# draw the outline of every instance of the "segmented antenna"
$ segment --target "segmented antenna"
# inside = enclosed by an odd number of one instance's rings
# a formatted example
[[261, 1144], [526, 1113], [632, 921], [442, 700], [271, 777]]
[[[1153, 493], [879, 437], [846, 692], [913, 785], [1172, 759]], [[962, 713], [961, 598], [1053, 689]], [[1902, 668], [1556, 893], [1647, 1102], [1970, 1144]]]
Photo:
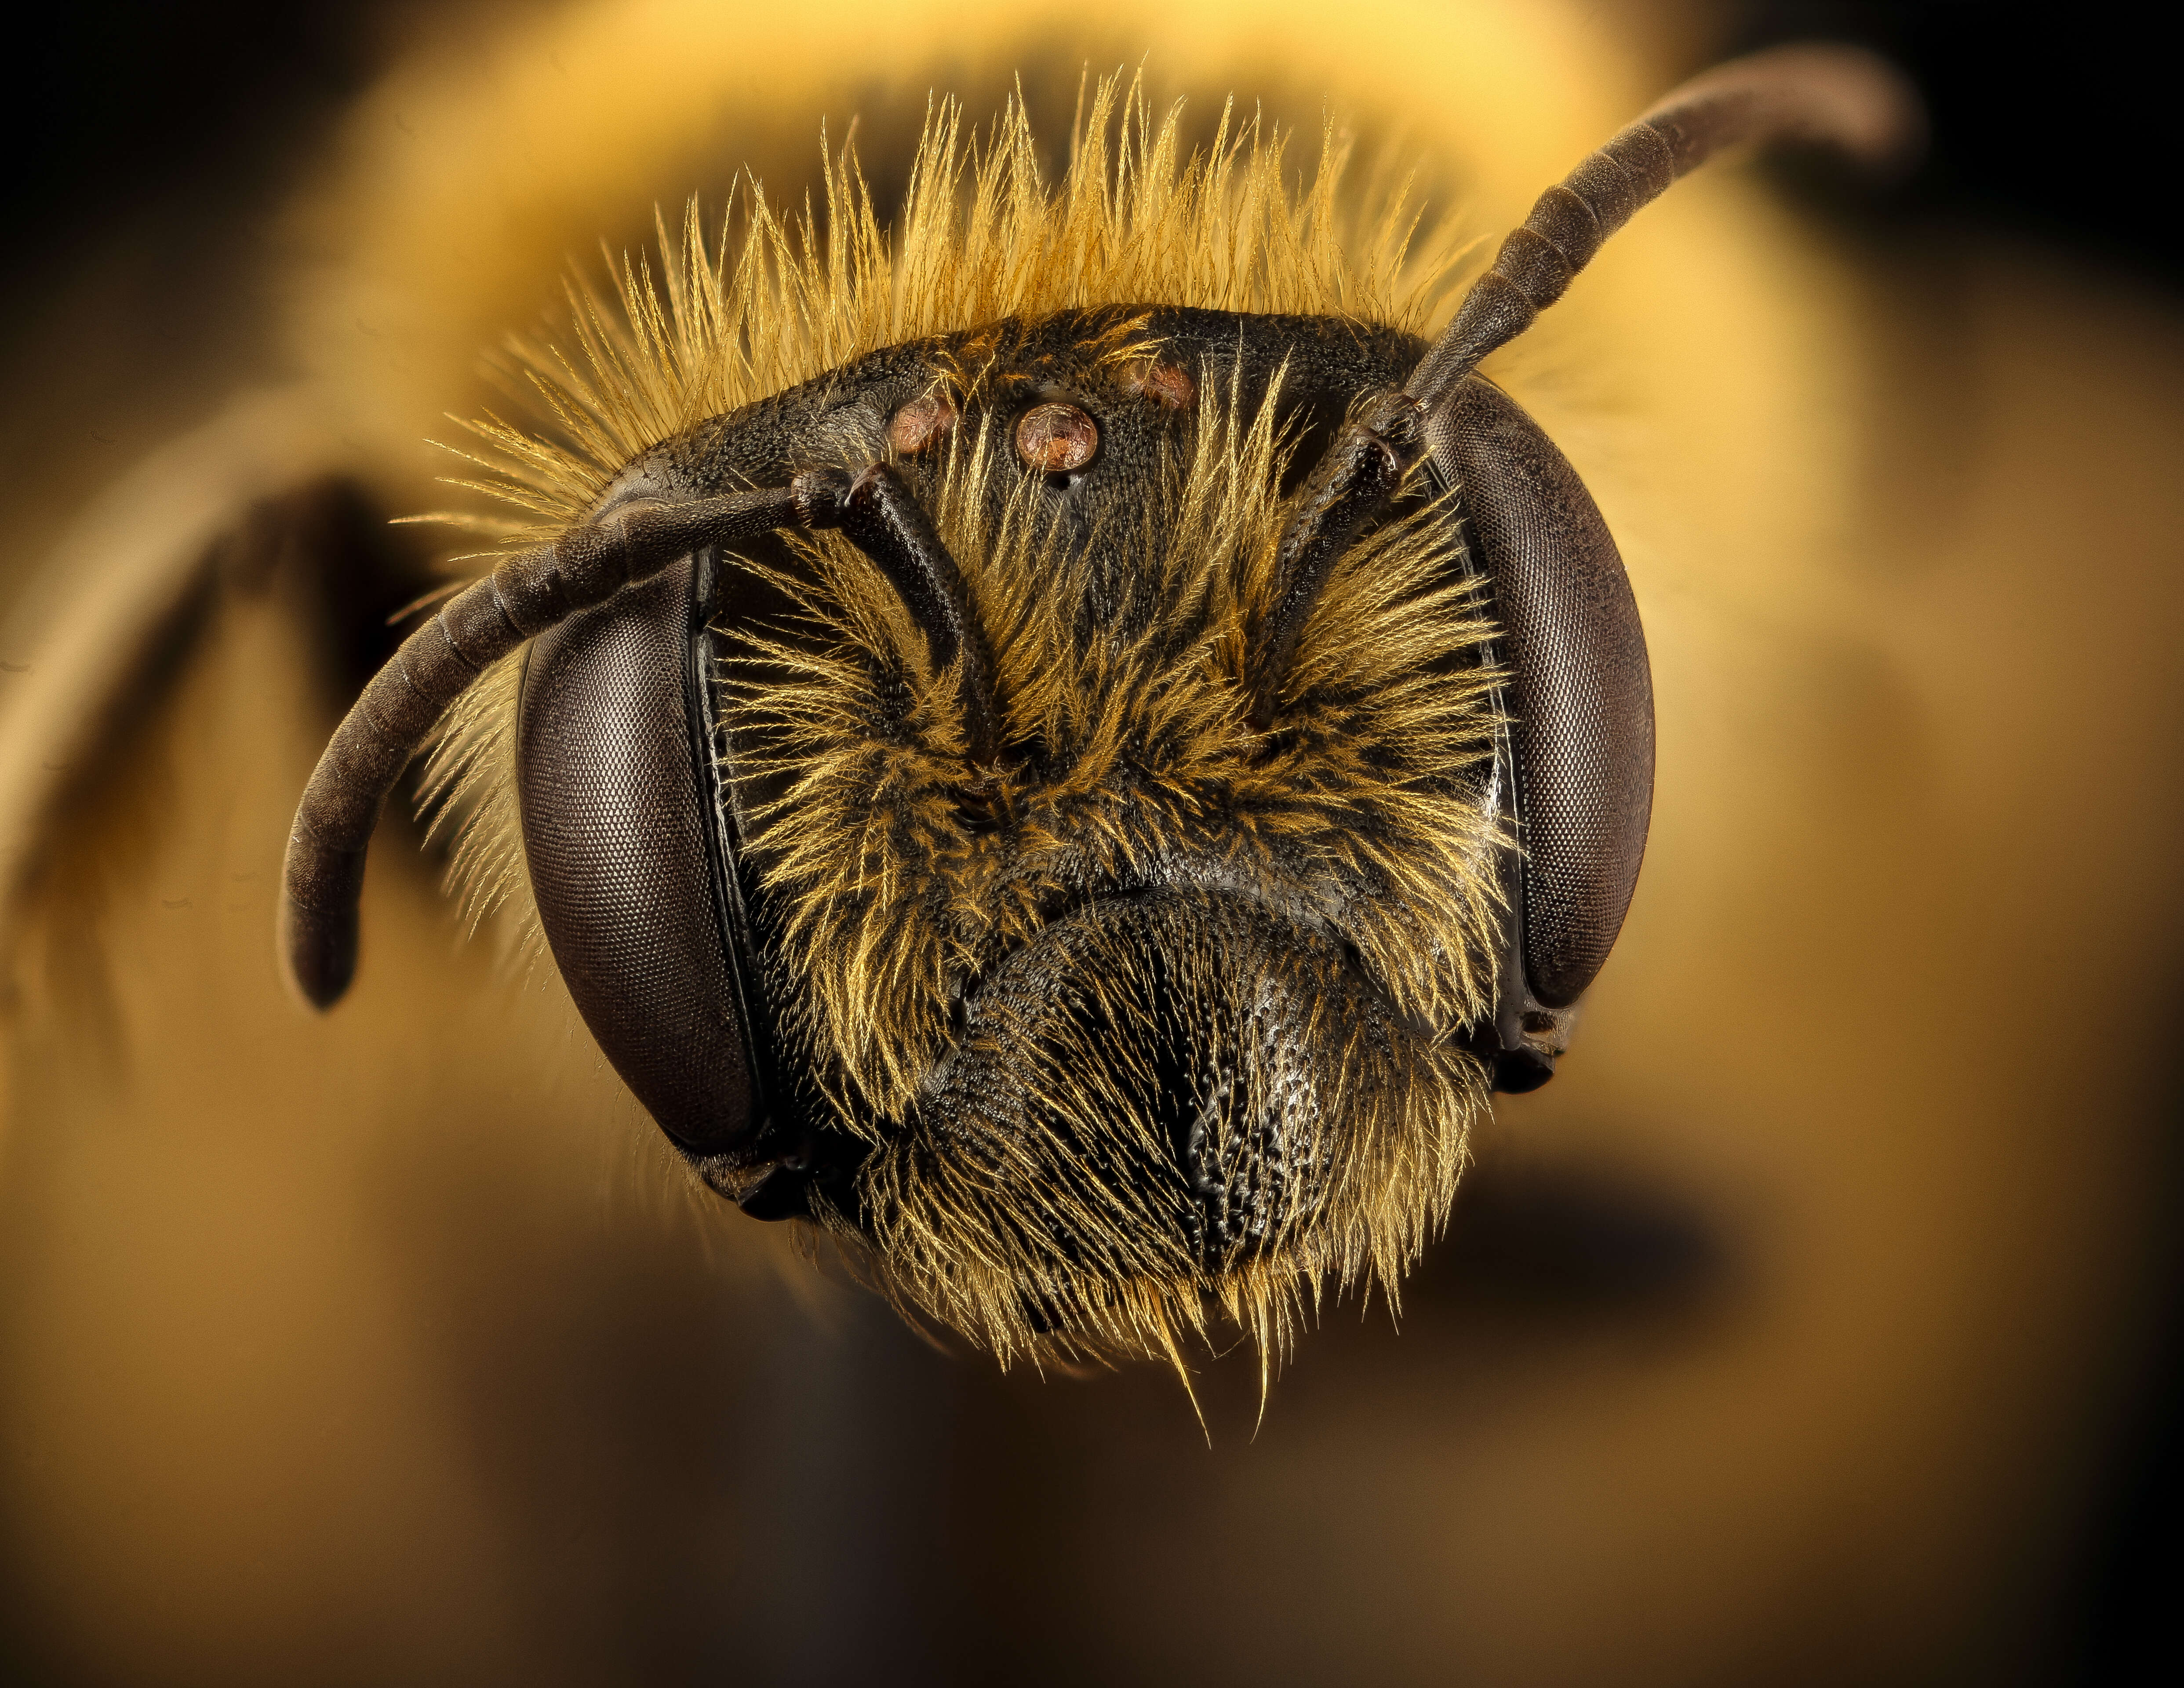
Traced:
[[314, 772], [296, 814], [286, 859], [278, 948], [299, 990], [315, 1007], [330, 1007], [348, 989], [357, 961], [359, 909], [367, 849], [388, 794], [446, 710], [493, 663], [545, 629], [655, 575], [697, 549], [735, 543], [790, 524], [814, 525], [799, 485], [611, 515], [603, 523], [571, 529], [552, 543], [510, 560], [453, 599], [379, 671], [339, 726]]
[[[339, 1000], [354, 976], [365, 851], [388, 794], [449, 705], [493, 663], [539, 632], [705, 547], [729, 545], [786, 526], [842, 527], [894, 580], [945, 663], [961, 653], [972, 756], [991, 755], [995, 725], [984, 682], [989, 661], [961, 600], [961, 580], [938, 541], [904, 517], [890, 482], [870, 482], [852, 499], [838, 471], [822, 471], [787, 487], [616, 515], [510, 561], [449, 601], [371, 681], [321, 755], [296, 816], [285, 866], [280, 950], [302, 994], [322, 1009]], [[1633, 213], [1717, 151], [1741, 142], [1803, 139], [1880, 165], [1907, 152], [1919, 136], [1918, 105], [1901, 76], [1873, 55], [1844, 47], [1794, 47], [1759, 53], [1708, 72], [1677, 90], [1540, 197], [1524, 226], [1512, 232], [1407, 386], [1330, 447], [1280, 543], [1284, 577], [1257, 666], [1255, 716], [1266, 719], [1318, 593], [1340, 554], [1385, 505], [1424, 448], [1422, 419], [1447, 398], [1485, 355], [1521, 333]]]
[[702, 549], [732, 546], [780, 528], [838, 529], [883, 570], [931, 643], [936, 668], [958, 662], [969, 750], [974, 762], [991, 760], [997, 728], [988, 656], [956, 565], [892, 468], [878, 465], [855, 479], [837, 468], [804, 471], [788, 486], [613, 514], [512, 560], [454, 597], [371, 680], [323, 752], [298, 807], [286, 859], [277, 949], [299, 990], [315, 1007], [328, 1008], [345, 993], [356, 969], [359, 905], [368, 846], [389, 793], [449, 706], [499, 659], [577, 612], [596, 606]]
[[1490, 270], [1473, 285], [1451, 324], [1414, 372], [1406, 392], [1429, 411], [1490, 354], [1523, 332], [1632, 215], [1715, 153], [1741, 144], [1802, 143], [1838, 151], [1865, 168], [1884, 171], [1912, 154], [1924, 138], [1920, 104], [1902, 74], [1871, 53], [1844, 46], [1802, 45], [1771, 49], [1719, 66], [1679, 86], [1540, 196], [1524, 224], [1505, 238]]
[[1340, 433], [1312, 472], [1280, 542], [1277, 604], [1256, 652], [1251, 715], [1262, 726], [1271, 719], [1306, 621], [1341, 553], [1389, 504], [1405, 473], [1424, 452], [1424, 419], [1447, 401], [1485, 357], [1524, 332], [1623, 225], [1678, 179], [1721, 151], [1744, 143], [1800, 142], [1837, 150], [1867, 168], [1885, 171], [1914, 153], [1924, 136], [1920, 104], [1905, 77], [1873, 53], [1845, 46], [1803, 45], [1770, 49], [1712, 69], [1672, 92], [1540, 197], [1524, 223], [1505, 238], [1490, 268], [1470, 287], [1451, 324], [1416, 368], [1403, 393], [1384, 398], [1366, 419]]

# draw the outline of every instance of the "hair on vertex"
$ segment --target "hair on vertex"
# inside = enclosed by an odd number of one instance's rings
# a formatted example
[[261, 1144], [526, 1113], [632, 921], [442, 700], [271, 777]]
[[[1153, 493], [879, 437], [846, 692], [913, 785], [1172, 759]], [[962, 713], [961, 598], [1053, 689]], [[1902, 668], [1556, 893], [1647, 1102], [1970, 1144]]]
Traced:
[[[1038, 745], [1041, 778], [1003, 795], [1010, 837], [966, 835], [950, 795], [964, 746], [956, 689], [872, 565], [835, 533], [791, 538], [794, 629], [739, 630], [718, 679], [726, 707], [784, 793], [753, 816], [752, 867], [780, 907], [778, 1017], [845, 1127], [907, 1119], [861, 1173], [869, 1237], [821, 1198], [817, 1213], [896, 1303], [994, 1351], [1051, 1364], [1147, 1354], [1173, 1362], [1219, 1318], [1278, 1360], [1322, 1295], [1376, 1283], [1389, 1294], [1446, 1214], [1486, 1079], [1474, 1056], [1424, 1028], [1464, 1024], [1492, 1000], [1501, 833], [1471, 788], [1493, 752], [1492, 670], [1447, 663], [1490, 632], [1451, 557], [1454, 531], [1430, 504], [1373, 532], [1329, 579], [1287, 679], [1279, 743], [1257, 737], [1245, 715], [1245, 655], [1271, 610], [1289, 453], [1271, 391], [1248, 405], [1215, 359], [1199, 370], [1200, 412], [1148, 498], [1145, 529], [1057, 547], [1031, 500], [988, 499], [978, 437], [954, 443], [934, 515], [991, 642], [1008, 741]], [[694, 202], [652, 258], [623, 261], [610, 293], [572, 281], [566, 342], [518, 345], [510, 365], [543, 414], [541, 431], [483, 419], [464, 485], [521, 513], [530, 543], [578, 519], [624, 464], [705, 422], [889, 345], [1070, 311], [1110, 313], [1101, 356], [1156, 356], [1137, 306], [1294, 313], [1422, 329], [1452, 262], [1446, 245], [1413, 257], [1414, 215], [1400, 190], [1362, 214], [1336, 196], [1346, 150], [1329, 125], [1311, 183], [1286, 173], [1287, 137], [1225, 109], [1210, 148], [1185, 153], [1179, 106], [1156, 120], [1137, 83], [1108, 77], [1092, 90], [1060, 181], [1048, 181], [1019, 101], [975, 139], [953, 101], [933, 105], [893, 231], [880, 223], [850, 146], [822, 153], [823, 210], [783, 214], [752, 181], [711, 236]], [[1201, 1150], [1209, 1189], [1251, 1161], [1259, 1230], [1225, 1240], [1129, 1168], [1173, 1151], [1148, 1137], [1137, 1073], [1056, 1020], [1032, 1030], [979, 1022], [972, 1039], [1029, 1039], [1051, 1094], [983, 1134], [944, 1113], [951, 1018], [963, 979], [994, 968], [1046, 918], [1060, 851], [1116, 872], [1218, 824], [1223, 846], [1275, 882], [1294, 860], [1359, 891], [1353, 959], [1316, 950], [1292, 965], [1245, 932], [1160, 928], [1150, 961], [1091, 918], [1070, 939], [1100, 953], [1100, 991], [1076, 1007], [1087, 1028], [1142, 1026], [1186, 998], [1237, 1026], [1252, 1023], [1251, 991], [1301, 1005], [1341, 1073], [1309, 1167], [1211, 1134]], [[514, 785], [518, 659], [509, 659], [450, 712], [426, 773], [427, 798], [460, 816], [453, 873], [473, 922], [493, 911], [536, 933]], [[1116, 546], [1133, 557], [1131, 588], [1088, 621], [1082, 580]], [[1368, 970], [1382, 994], [1308, 1003], [1343, 967]], [[1276, 1083], [1278, 1058], [1236, 1053], [1237, 1084]], [[996, 1222], [1001, 1186], [1022, 1211]]]

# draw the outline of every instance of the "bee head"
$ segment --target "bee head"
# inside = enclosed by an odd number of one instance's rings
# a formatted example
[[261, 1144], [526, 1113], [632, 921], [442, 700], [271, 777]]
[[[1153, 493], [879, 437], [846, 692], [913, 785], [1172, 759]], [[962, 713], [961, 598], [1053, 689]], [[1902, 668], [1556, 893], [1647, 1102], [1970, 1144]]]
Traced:
[[881, 233], [851, 159], [830, 164], [828, 242], [754, 203], [734, 267], [691, 220], [663, 297], [640, 270], [625, 275], [626, 321], [582, 316], [580, 356], [538, 365], [564, 443], [483, 424], [510, 499], [556, 517], [550, 538], [458, 595], [374, 678], [324, 755], [298, 811], [283, 887], [283, 952], [305, 997], [331, 1006], [354, 972], [365, 844], [404, 764], [437, 731], [428, 792], [469, 811], [456, 862], [483, 898], [527, 902], [600, 1049], [705, 1182], [759, 1217], [804, 1216], [853, 1241], [898, 1301], [1000, 1352], [1166, 1352], [1217, 1311], [1276, 1348], [1323, 1286], [1394, 1282], [1449, 1208], [1468, 1126], [1488, 1092], [1543, 1083], [1631, 900], [1651, 812], [1653, 713], [1645, 641], [1613, 540], [1570, 464], [1475, 365], [1529, 326], [1634, 211], [1717, 149], [1746, 138], [1814, 137], [1872, 152], [1908, 131], [1897, 83], [1859, 53], [1783, 48], [1708, 73], [1658, 106], [1542, 195], [1430, 346], [1417, 334], [1446, 264], [1407, 270], [1409, 220], [1340, 199], [1335, 153], [1301, 198], [1255, 129], [1195, 156], [1112, 82], [1097, 89], [1065, 183], [1050, 192], [1020, 110], [967, 159], [952, 106], [939, 109], [913, 168], [900, 239]]
[[[1330, 370], [1418, 355], [1408, 337], [1189, 311], [1065, 314], [885, 354], [790, 397], [786, 432], [807, 439], [821, 417], [848, 462], [885, 454], [953, 564], [961, 603], [921, 615], [886, 565], [836, 529], [722, 560], [699, 696], [744, 913], [755, 1039], [767, 1049], [768, 1124], [728, 1123], [736, 1150], [698, 1163], [752, 1206], [814, 1216], [866, 1245], [880, 1279], [909, 1304], [1006, 1352], [1042, 1330], [1081, 1347], [1156, 1347], [1213, 1304], [1270, 1333], [1305, 1284], [1375, 1273], [1390, 1283], [1447, 1202], [1485, 1077], [1461, 1036], [1492, 995], [1500, 833], [1490, 801], [1495, 717], [1480, 618], [1443, 501], [1418, 495], [1351, 549], [1330, 580], [1264, 720], [1252, 677], [1279, 609], [1293, 450]], [[752, 472], [749, 426], [732, 422], [674, 446], [625, 483], [703, 489]], [[526, 799], [527, 834], [570, 824], [544, 792]], [[557, 955], [584, 944], [542, 898]]]

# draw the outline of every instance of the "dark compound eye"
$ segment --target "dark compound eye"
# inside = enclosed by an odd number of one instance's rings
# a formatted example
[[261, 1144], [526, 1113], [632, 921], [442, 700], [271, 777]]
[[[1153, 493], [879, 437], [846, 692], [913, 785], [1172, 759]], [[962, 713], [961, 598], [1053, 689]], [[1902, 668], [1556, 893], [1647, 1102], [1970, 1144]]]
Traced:
[[910, 401], [897, 410], [889, 423], [887, 433], [889, 445], [897, 454], [914, 455], [927, 450], [955, 426], [958, 413], [947, 398], [937, 394], [928, 394]]
[[1080, 469], [1092, 460], [1099, 446], [1099, 431], [1092, 418], [1078, 406], [1063, 402], [1049, 402], [1034, 406], [1018, 421], [1014, 440], [1018, 455], [1028, 466], [1044, 474], [1061, 474]]

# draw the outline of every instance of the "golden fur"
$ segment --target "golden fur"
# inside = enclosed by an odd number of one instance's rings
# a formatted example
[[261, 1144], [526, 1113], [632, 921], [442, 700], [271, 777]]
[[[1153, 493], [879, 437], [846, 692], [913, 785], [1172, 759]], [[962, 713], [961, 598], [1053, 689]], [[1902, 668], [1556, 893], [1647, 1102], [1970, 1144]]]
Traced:
[[[1472, 1060], [1406, 1028], [1457, 1028], [1490, 1000], [1495, 828], [1474, 795], [1492, 726], [1485, 671], [1456, 680], [1436, 665], [1485, 636], [1450, 566], [1446, 526], [1418, 517], [1382, 531], [1346, 560], [1311, 623], [1287, 693], [1279, 749], [1267, 755], [1245, 722], [1244, 657], [1274, 598], [1273, 554], [1284, 512], [1271, 404], [1245, 423], [1213, 395], [1155, 505], [1174, 525], [1155, 539], [1116, 535], [1150, 602], [1072, 629], [1106, 545], [1078, 556], [1049, 546], [1028, 501], [985, 532], [974, 466], [948, 476], [939, 516], [992, 637], [1007, 742], [1043, 746], [1039, 775], [1005, 780], [997, 800], [1012, 825], [968, 833], [956, 814], [963, 731], [950, 677], [930, 672], [924, 640], [884, 580], [845, 542], [811, 543], [798, 637], [756, 642], [764, 676], [733, 686], [731, 719], [771, 746], [785, 794], [758, 816], [757, 866], [788, 916], [781, 962], [791, 1024], [850, 1129], [913, 1116], [950, 1040], [951, 1003], [964, 989], [1036, 937], [1075, 887], [1123, 883], [1179, 851], [1301, 905], [1343, 885], [1342, 929], [1393, 1011], [1377, 1026], [1347, 1021], [1329, 1039], [1323, 1083], [1346, 1089], [1345, 1145], [1324, 1188], [1298, 1186], [1278, 1241], [1206, 1268], [1170, 1215], [1138, 1209], [1133, 1180], [1106, 1176], [1087, 1205], [1083, 1145], [1134, 1134], [1139, 1186], [1167, 1185], [1167, 1158], [1089, 1046], [1040, 1056], [1041, 1118], [970, 1170], [921, 1127], [886, 1139], [865, 1176], [882, 1279], [907, 1301], [1006, 1354], [1025, 1345], [1028, 1284], [1078, 1347], [1172, 1351], [1176, 1329], [1200, 1327], [1204, 1297], [1263, 1339], [1280, 1334], [1302, 1285], [1371, 1279], [1390, 1291], [1447, 1210], [1482, 1084]], [[1148, 1001], [1145, 959], [1117, 946], [1091, 976], [1105, 1021], [1138, 1024], [1170, 1004]], [[1050, 1246], [1056, 1230], [1114, 1246], [1101, 1266], [1072, 1265]], [[1202, 1024], [1223, 1020], [1208, 956], [1193, 950]]]
[[[500, 505], [429, 517], [520, 548], [543, 541], [581, 517], [624, 464], [706, 418], [742, 407], [879, 348], [1016, 316], [1143, 301], [1241, 310], [1338, 314], [1420, 330], [1451, 282], [1459, 252], [1444, 231], [1415, 256], [1407, 180], [1342, 194], [1349, 149], [1329, 127], [1309, 190], [1286, 180], [1287, 137], [1224, 111], [1209, 148], [1185, 155], [1180, 104], [1155, 122], [1138, 84], [1100, 79], [1072, 136], [1064, 180], [1050, 187], [1023, 105], [1011, 102], [981, 148], [953, 102], [937, 103], [924, 125], [894, 237], [878, 220], [851, 144], [822, 156], [825, 216], [779, 212], [755, 179], [710, 242], [694, 198], [677, 237], [657, 222], [660, 268], [625, 259], [611, 298], [572, 276], [566, 342], [512, 339], [502, 368], [509, 386], [541, 415], [537, 430], [492, 416], [467, 425], [482, 451], [460, 454], [478, 473], [452, 482]], [[519, 654], [453, 708], [424, 780], [427, 806], [460, 819], [450, 887], [464, 898], [473, 922], [504, 905], [517, 953], [535, 956], [540, 939], [524, 864], [515, 804], [513, 725]]]
[[[2184, 337], [2173, 297], [1953, 220], [1845, 242], [1732, 166], [1680, 183], [1490, 370], [1571, 457], [1624, 546], [1654, 651], [1662, 748], [1654, 837], [1635, 906], [1558, 1078], [1479, 1124], [1451, 1234], [1405, 1283], [1404, 1319], [1327, 1316], [1253, 1440], [1248, 1357], [1194, 1370], [1215, 1452], [1161, 1376], [1056, 1389], [916, 1353], [886, 1317], [693, 1183], [594, 1048], [557, 982], [496, 994], [483, 944], [461, 950], [400, 827], [375, 847], [359, 989], [322, 1019], [285, 999], [267, 940], [287, 825], [336, 713], [311, 627], [255, 590], [226, 593], [174, 693], [132, 668], [118, 694], [125, 752], [71, 776], [98, 806], [34, 822], [73, 896], [42, 891], [8, 961], [4, 1302], [9, 1654], [53, 1680], [283, 1685], [337, 1676], [530, 1687], [714, 1676], [1309, 1682], [1735, 1683], [1827, 1673], [1894, 1685], [2020, 1669], [2057, 1637], [2137, 1413], [2131, 1384], [2170, 1341], [2174, 992], [2184, 894], [2169, 843], [2183, 829]], [[216, 270], [177, 250], [177, 204], [86, 206], [120, 281], [86, 287], [79, 242], [20, 243], [17, 326], [53, 347], [13, 382], [8, 566], [24, 589], [125, 585], [109, 510], [166, 545], [223, 485], [199, 467], [148, 484], [134, 470], [274, 367], [313, 373], [309, 411], [379, 509], [432, 509], [432, 419], [473, 398], [477, 348], [536, 315], [566, 254], [748, 157], [779, 199], [824, 112], [861, 111], [867, 170], [936, 82], [997, 110], [1003, 64], [1147, 62], [1159, 87], [1245, 91], [1312, 129], [1324, 99], [1373, 146], [1401, 138], [1490, 237], [1661, 90], [1721, 51], [1722, 9], [1521, 0], [1128, 0], [1094, 9], [561, 0], [552, 5], [413, 8], [455, 38], [403, 53], [300, 184], [315, 243], [231, 242]], [[24, 638], [1, 649], [0, 703], [62, 670], [65, 650]], [[1716, 1255], [1628, 1253], [1667, 1217]]]
[[[1270, 755], [1244, 722], [1243, 660], [1273, 603], [1283, 465], [1272, 399], [1246, 415], [1209, 367], [1196, 425], [1165, 471], [1140, 533], [1107, 533], [1065, 557], [1022, 502], [992, 526], [975, 441], [953, 454], [936, 514], [993, 645], [1006, 740], [1045, 746], [1040, 777], [1002, 783], [1003, 832], [967, 833], [955, 809], [963, 738], [952, 677], [931, 673], [924, 642], [886, 582], [838, 537], [799, 543], [800, 629], [747, 650], [770, 665], [765, 686], [727, 677], [730, 719], [771, 749], [788, 794], [756, 817], [755, 866], [785, 911], [777, 1006], [843, 1127], [868, 1137], [914, 1111], [950, 1040], [951, 1006], [970, 980], [1034, 938], [1061, 894], [1054, 864], [1109, 883], [1183, 846], [1306, 903], [1327, 883], [1345, 887], [1344, 931], [1391, 1012], [1381, 1022], [1344, 1021], [1329, 1055], [1346, 1111], [1340, 1162], [1297, 1186], [1273, 1239], [1209, 1265], [1167, 1215], [1134, 1212], [1111, 1176], [1094, 1214], [1063, 1173], [1089, 1137], [1139, 1131], [1127, 1104], [1090, 1086], [1060, 1111], [1069, 1127], [1012, 1145], [1011, 1212], [996, 1205], [992, 1165], [971, 1176], [914, 1128], [881, 1145], [864, 1178], [877, 1276], [898, 1299], [997, 1351], [1166, 1351], [1214, 1305], [1272, 1348], [1322, 1280], [1394, 1285], [1447, 1212], [1483, 1083], [1476, 1062], [1445, 1042], [1490, 1001], [1496, 834], [1475, 794], [1492, 727], [1485, 675], [1455, 682], [1436, 666], [1486, 635], [1449, 565], [1446, 525], [1415, 516], [1373, 536], [1335, 574], [1307, 630], [1284, 696], [1284, 738]], [[1142, 97], [1109, 80], [1092, 89], [1062, 181], [1049, 187], [1022, 106], [1011, 103], [983, 146], [967, 143], [955, 106], [933, 109], [911, 171], [898, 237], [883, 231], [848, 147], [827, 160], [826, 218], [781, 216], [752, 184], [734, 263], [690, 210], [679, 241], [660, 228], [661, 271], [626, 264], [614, 304], [572, 287], [573, 348], [519, 348], [520, 365], [549, 415], [545, 435], [487, 419], [473, 486], [526, 513], [526, 541], [576, 521], [626, 462], [701, 422], [895, 343], [1072, 309], [1144, 302], [1350, 316], [1416, 330], [1449, 273], [1448, 252], [1407, 263], [1412, 227], [1400, 187], [1359, 220], [1334, 193], [1346, 160], [1330, 131], [1309, 189], [1288, 186], [1283, 138], [1224, 116], [1211, 150], [1184, 157], [1177, 110], [1156, 125]], [[505, 902], [535, 944], [514, 797], [512, 660], [454, 710], [427, 776], [430, 800], [463, 815], [454, 870], [475, 920]], [[1120, 557], [1137, 609], [1094, 630], [1072, 624], [1092, 572]], [[1105, 356], [1125, 360], [1156, 351], [1126, 311], [1106, 330]], [[1055, 1228], [1101, 1239], [1098, 1263], [1068, 1265], [1050, 1247]]]

